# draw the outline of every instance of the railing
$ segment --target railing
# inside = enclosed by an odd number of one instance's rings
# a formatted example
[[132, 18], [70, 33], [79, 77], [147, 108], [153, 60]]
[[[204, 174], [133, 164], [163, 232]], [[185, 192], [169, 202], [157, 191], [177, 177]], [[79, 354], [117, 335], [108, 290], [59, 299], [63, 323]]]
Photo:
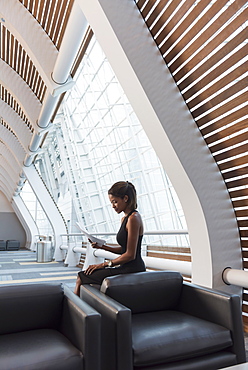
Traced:
[[[90, 264], [99, 263], [105, 259], [112, 259], [116, 258], [116, 254], [104, 250], [98, 249], [93, 249], [89, 242], [86, 247], [78, 246], [76, 241], [68, 243], [69, 245], [65, 244], [60, 246], [60, 250], [67, 251], [67, 254], [65, 262], [67, 264], [72, 264], [76, 265], [77, 263], [74, 256], [71, 254], [84, 254], [86, 258], [85, 260], [84, 267], [85, 268]], [[147, 254], [152, 252], [152, 249], [147, 250], [147, 245], [143, 243], [142, 250], [142, 257], [148, 269], [157, 269], [161, 270], [166, 269], [171, 269], [179, 271], [184, 275], [191, 277], [191, 262], [189, 261], [178, 260], [171, 258], [172, 259], [152, 257], [147, 256]], [[180, 230], [152, 231], [144, 233], [144, 237], [149, 236], [179, 236], [188, 235], [188, 230]], [[82, 237], [83, 233], [73, 233], [71, 234], [63, 234], [60, 236], [71, 239], [73, 238]], [[112, 236], [116, 236], [116, 233], [103, 233], [97, 232], [99, 233], [94, 233], [94, 236], [106, 236], [104, 237]], [[70, 244], [75, 244], [71, 247]], [[178, 247], [182, 249], [184, 247]]]
[[[146, 256], [147, 252], [151, 252], [151, 250], [147, 250], [145, 245], [144, 245], [142, 257], [148, 269], [157, 269], [162, 270], [167, 269], [176, 270], [189, 277], [191, 277], [192, 265], [190, 261], [172, 259], [152, 257]], [[99, 263], [105, 259], [112, 259], [116, 258], [116, 254], [100, 249], [93, 249], [89, 242], [86, 248], [85, 248], [75, 245], [70, 248], [68, 245], [61, 245], [60, 249], [67, 252], [67, 263], [70, 259], [70, 254], [84, 254], [86, 257], [84, 268], [90, 264]], [[248, 271], [235, 269], [228, 267], [223, 272], [222, 278], [225, 284], [234, 285], [248, 289]], [[188, 235], [188, 230], [169, 230], [167, 231], [152, 231], [144, 233], [144, 236], [165, 235], [167, 236], [172, 235]], [[82, 237], [82, 233], [74, 233], [72, 234], [62, 234], [61, 237]], [[115, 236], [115, 233], [94, 233], [95, 236]], [[73, 261], [75, 261], [74, 257]]]
[[248, 271], [235, 269], [230, 268], [226, 268], [223, 272], [223, 280], [226, 284], [231, 285], [235, 285], [248, 289]]

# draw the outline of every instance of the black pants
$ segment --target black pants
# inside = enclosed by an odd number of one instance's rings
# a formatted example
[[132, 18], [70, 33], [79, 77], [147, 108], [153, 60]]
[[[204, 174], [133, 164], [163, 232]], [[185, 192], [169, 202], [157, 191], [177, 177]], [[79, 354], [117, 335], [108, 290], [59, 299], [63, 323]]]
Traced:
[[134, 268], [129, 268], [124, 265], [122, 266], [111, 268], [103, 268], [95, 270], [92, 274], [88, 275], [85, 274], [84, 271], [79, 272], [78, 274], [80, 278], [83, 285], [86, 284], [97, 284], [101, 285], [102, 281], [107, 277], [122, 274], [132, 273], [145, 271], [145, 265], [141, 266], [138, 268], [132, 269]]

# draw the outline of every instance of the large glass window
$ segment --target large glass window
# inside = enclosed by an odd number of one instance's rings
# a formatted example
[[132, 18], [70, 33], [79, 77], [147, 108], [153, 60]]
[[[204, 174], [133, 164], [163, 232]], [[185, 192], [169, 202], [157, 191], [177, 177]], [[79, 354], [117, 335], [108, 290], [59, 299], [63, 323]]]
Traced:
[[[181, 229], [186, 229], [186, 224], [181, 205], [171, 184], [161, 164], [131, 106], [96, 39], [93, 37], [75, 77], [76, 84], [66, 95], [54, 123], [55, 130], [49, 134], [48, 138], [43, 147], [43, 151], [38, 157], [39, 169], [56, 201], [69, 226], [69, 232], [78, 232], [74, 222], [80, 221], [89, 232], [117, 232], [121, 218], [112, 211], [108, 198], [107, 191], [114, 182], [122, 180], [129, 181], [135, 185], [138, 195], [138, 208], [143, 218], [146, 231], [163, 231]], [[156, 236], [146, 236], [146, 243], [153, 244], [179, 246], [188, 246], [188, 240], [186, 236]], [[45, 171], [43, 167], [51, 167]]]

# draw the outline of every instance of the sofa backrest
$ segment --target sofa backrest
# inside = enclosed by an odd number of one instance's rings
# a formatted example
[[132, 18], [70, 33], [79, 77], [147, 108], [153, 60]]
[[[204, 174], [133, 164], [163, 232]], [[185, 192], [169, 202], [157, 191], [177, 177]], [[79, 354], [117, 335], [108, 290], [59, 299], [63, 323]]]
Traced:
[[149, 272], [145, 272], [117, 275], [105, 278], [101, 286], [101, 291], [115, 300], [127, 307], [131, 309], [132, 313], [137, 313], [157, 311], [173, 309], [175, 308], [179, 301], [183, 280], [181, 275], [179, 272], [171, 271], [153, 271]]
[[31, 284], [27, 285], [3, 286], [0, 290], [0, 315], [1, 319], [0, 334], [6, 334], [30, 330], [48, 328], [58, 329], [61, 320], [62, 306], [64, 295], [62, 284]]

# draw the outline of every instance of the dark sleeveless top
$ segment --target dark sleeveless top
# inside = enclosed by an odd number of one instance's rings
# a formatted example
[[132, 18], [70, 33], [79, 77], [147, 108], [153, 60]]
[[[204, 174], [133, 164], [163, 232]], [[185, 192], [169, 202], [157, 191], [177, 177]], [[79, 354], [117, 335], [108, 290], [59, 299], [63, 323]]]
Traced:
[[[141, 245], [143, 234], [138, 239], [136, 254], [135, 259], [131, 261], [116, 267], [110, 268], [103, 268], [95, 270], [92, 274], [86, 275], [84, 271], [80, 271], [78, 274], [81, 280], [82, 284], [96, 284], [100, 285], [105, 277], [122, 274], [141, 272], [146, 270], [144, 262], [141, 256]], [[126, 229], [126, 225], [129, 217], [133, 212], [138, 212], [134, 210], [127, 215], [124, 219], [122, 223], [119, 231], [117, 234], [117, 241], [121, 248], [121, 254], [126, 253], [127, 244], [127, 240], [128, 234]]]
[[[140, 235], [138, 239], [136, 253], [135, 259], [126, 263], [121, 266], [128, 269], [130, 268], [130, 271], [145, 271], [145, 265], [143, 260], [141, 256], [141, 246], [143, 235]], [[129, 217], [133, 212], [138, 212], [135, 210], [129, 213], [124, 219], [118, 232], [116, 238], [118, 243], [121, 247], [121, 254], [125, 253], [127, 248], [127, 243], [128, 233], [126, 229], [127, 222]]]

